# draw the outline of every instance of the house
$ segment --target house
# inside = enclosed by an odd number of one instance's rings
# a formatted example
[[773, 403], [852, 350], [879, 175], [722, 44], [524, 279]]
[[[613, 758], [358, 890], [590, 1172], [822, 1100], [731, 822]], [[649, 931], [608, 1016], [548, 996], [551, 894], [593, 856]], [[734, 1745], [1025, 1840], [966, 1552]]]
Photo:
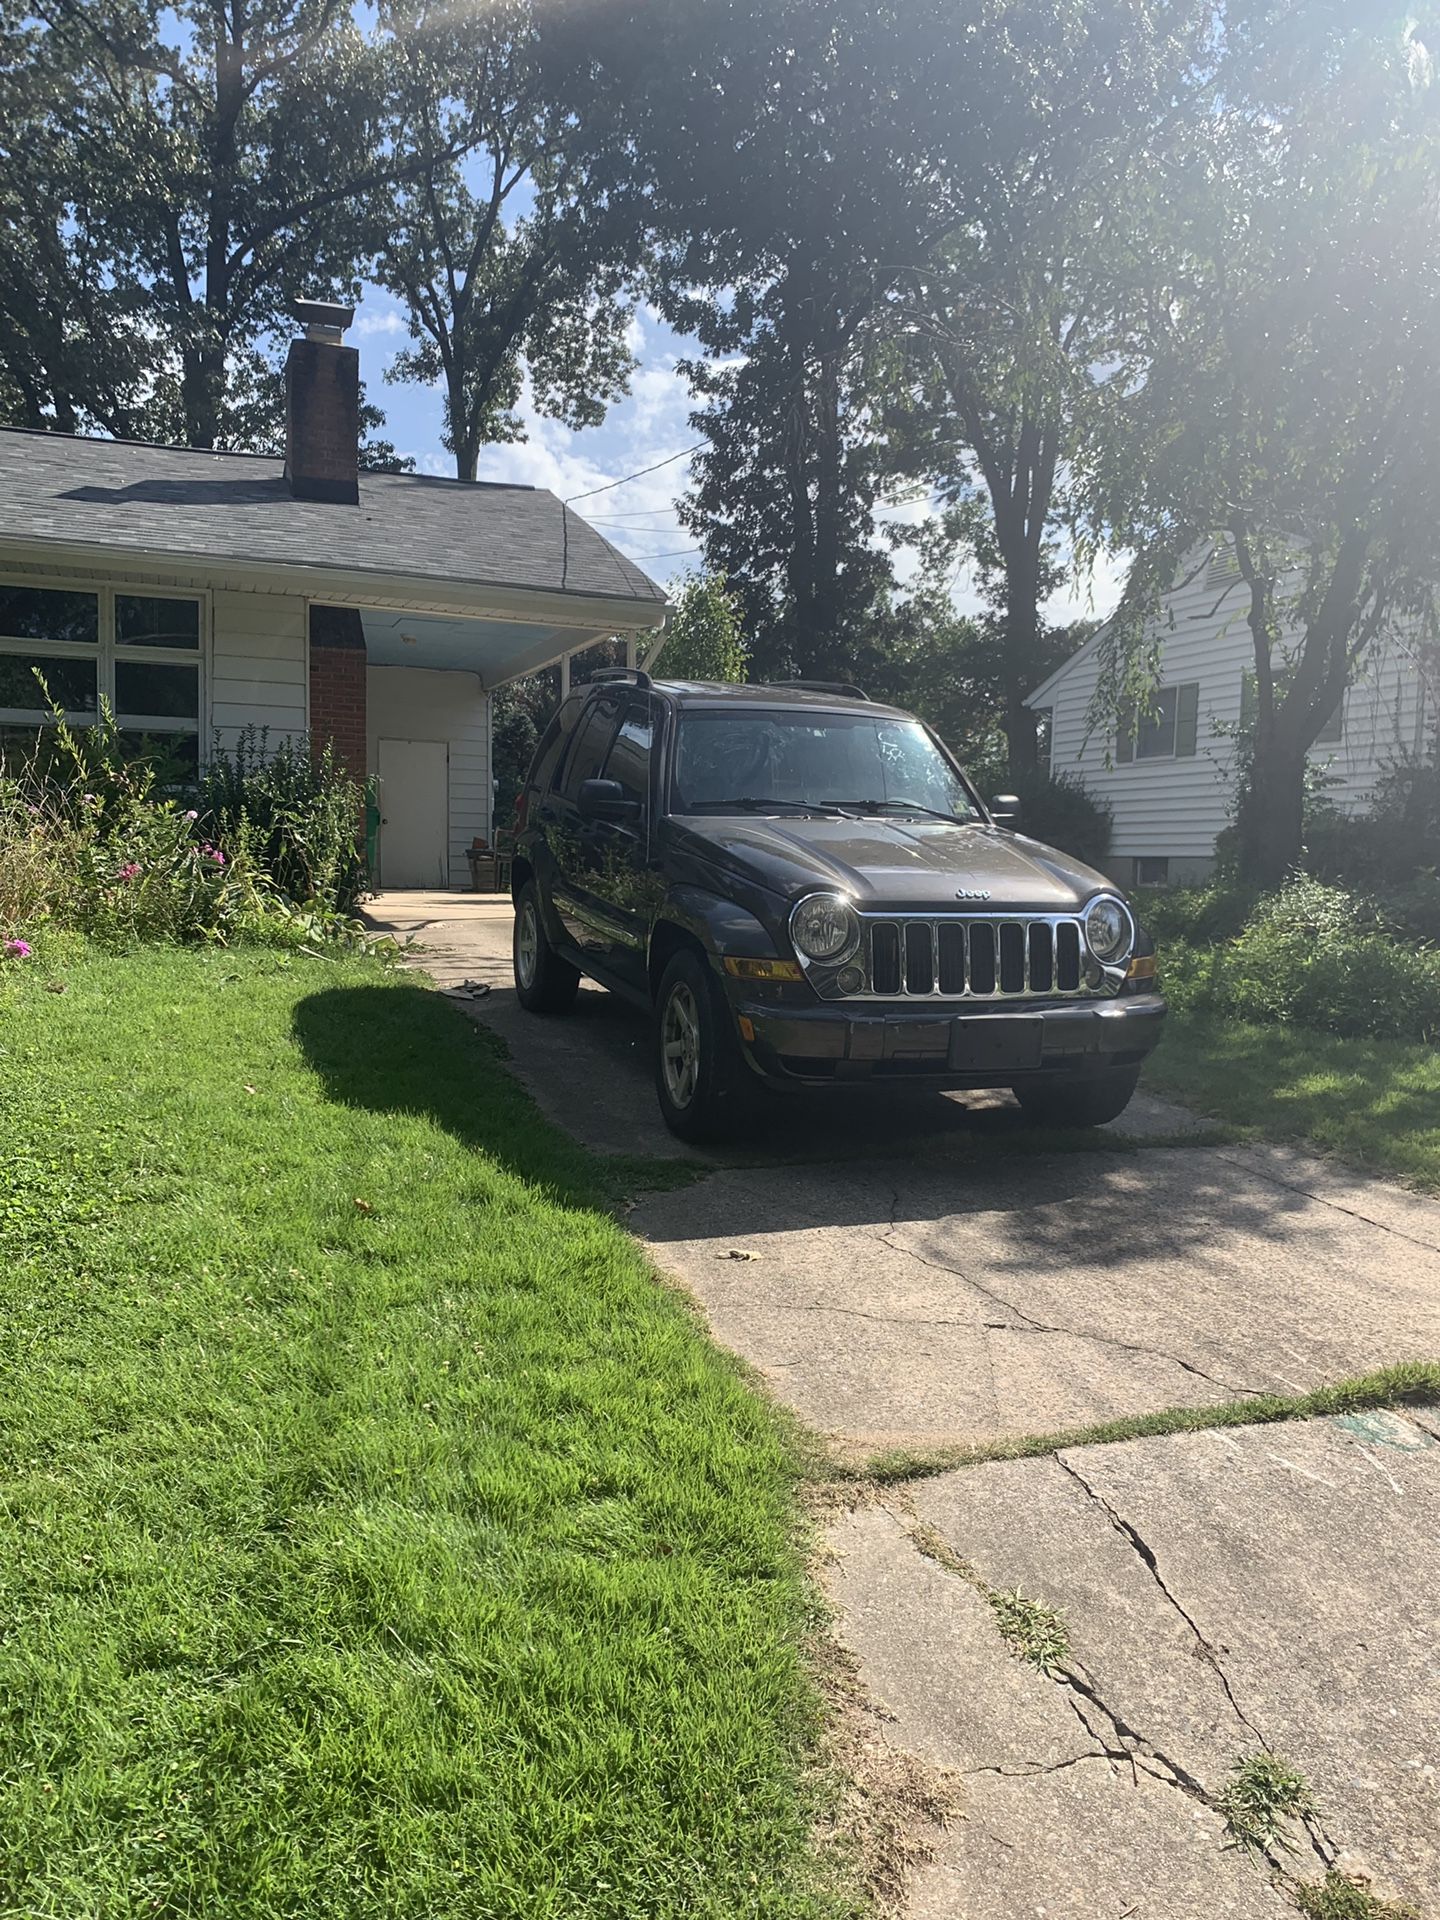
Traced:
[[[1113, 809], [1114, 827], [1108, 872], [1120, 884], [1184, 883], [1205, 877], [1213, 865], [1217, 835], [1230, 823], [1236, 773], [1236, 738], [1253, 696], [1253, 644], [1246, 617], [1246, 591], [1233, 548], [1223, 544], [1183, 566], [1156, 619], [1160, 643], [1159, 684], [1154, 711], [1134, 729], [1091, 729], [1090, 709], [1101, 668], [1105, 627], [1029, 696], [1027, 704], [1048, 721], [1050, 771], [1075, 778]], [[1440, 715], [1440, 692], [1428, 678], [1413, 637], [1399, 630], [1377, 645], [1310, 754], [1331, 801], [1344, 813], [1364, 812], [1378, 780], [1389, 767], [1423, 752]]]
[[283, 459], [21, 431], [0, 431], [0, 746], [31, 738], [45, 721], [36, 665], [72, 724], [92, 723], [104, 698], [127, 734], [160, 737], [192, 766], [251, 726], [272, 742], [300, 736], [331, 741], [347, 766], [380, 779], [379, 881], [387, 887], [462, 886], [471, 839], [492, 836], [490, 697], [498, 686], [612, 636], [659, 628], [666, 612], [663, 591], [553, 494], [527, 487], [358, 471], [359, 354], [342, 340], [352, 309], [301, 302], [305, 333], [291, 344], [286, 367], [286, 453]]

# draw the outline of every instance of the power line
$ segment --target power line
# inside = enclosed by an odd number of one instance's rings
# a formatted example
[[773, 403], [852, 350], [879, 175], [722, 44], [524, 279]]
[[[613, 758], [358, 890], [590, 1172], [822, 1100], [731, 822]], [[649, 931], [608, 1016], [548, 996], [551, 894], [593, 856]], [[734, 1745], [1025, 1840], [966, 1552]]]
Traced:
[[567, 498], [564, 504], [568, 505], [578, 500], [583, 500], [614, 489], [661, 469], [700, 450], [707, 443], [701, 442], [680, 451], [663, 460], [629, 475], [596, 488]]
[[657, 554], [644, 554], [629, 556], [639, 562], [645, 562], [696, 553], [704, 550], [696, 545], [688, 549], [671, 550]]

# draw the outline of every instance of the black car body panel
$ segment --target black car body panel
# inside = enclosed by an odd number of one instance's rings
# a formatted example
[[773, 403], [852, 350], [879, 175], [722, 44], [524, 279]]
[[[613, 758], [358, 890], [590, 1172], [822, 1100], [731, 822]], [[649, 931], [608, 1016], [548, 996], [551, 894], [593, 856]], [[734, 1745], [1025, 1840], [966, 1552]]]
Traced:
[[[1165, 1005], [1153, 986], [1153, 946], [1136, 923], [1121, 966], [1100, 963], [1086, 946], [1085, 915], [1097, 899], [1124, 900], [1108, 878], [1071, 857], [998, 824], [940, 743], [900, 710], [809, 689], [705, 686], [614, 674], [570, 697], [543, 737], [517, 807], [513, 870], [516, 894], [533, 877], [548, 938], [565, 960], [643, 1006], [679, 944], [701, 951], [721, 983], [751, 1069], [773, 1085], [912, 1078], [949, 1086], [1010, 1086], [1025, 1078], [1136, 1066], [1157, 1041]], [[941, 759], [963, 819], [940, 818], [897, 799], [882, 814], [836, 799], [688, 805], [678, 788], [677, 739], [682, 716], [694, 712], [754, 716], [822, 738], [827, 725], [885, 726]], [[839, 896], [853, 912], [862, 938], [849, 971], [802, 957], [789, 931], [796, 905], [812, 894]], [[584, 817], [579, 787], [598, 777], [617, 780], [635, 810], [625, 819]], [[781, 977], [756, 981], [725, 965], [736, 960], [779, 962]], [[883, 980], [882, 941], [900, 957]]]

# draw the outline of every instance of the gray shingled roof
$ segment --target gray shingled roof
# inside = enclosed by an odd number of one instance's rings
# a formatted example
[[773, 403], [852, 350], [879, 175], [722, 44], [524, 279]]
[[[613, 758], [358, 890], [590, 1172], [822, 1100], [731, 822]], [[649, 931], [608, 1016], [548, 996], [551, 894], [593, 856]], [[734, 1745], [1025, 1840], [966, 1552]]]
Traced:
[[0, 429], [0, 540], [60, 542], [122, 553], [165, 554], [218, 563], [231, 561], [401, 575], [459, 586], [498, 586], [654, 603], [665, 594], [631, 561], [549, 491], [414, 475], [361, 474], [359, 507], [295, 500], [287, 490], [280, 459]]

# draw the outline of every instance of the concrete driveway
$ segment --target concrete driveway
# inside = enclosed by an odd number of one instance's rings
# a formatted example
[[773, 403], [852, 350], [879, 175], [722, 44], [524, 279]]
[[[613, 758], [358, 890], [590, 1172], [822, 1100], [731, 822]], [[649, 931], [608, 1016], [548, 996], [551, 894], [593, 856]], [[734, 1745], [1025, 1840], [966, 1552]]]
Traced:
[[[1008, 1098], [783, 1101], [741, 1148], [704, 1156], [696, 1184], [641, 1198], [630, 1223], [704, 1307], [717, 1338], [743, 1356], [851, 1471], [889, 1453], [885, 1478], [845, 1480], [826, 1512], [827, 1573], [840, 1637], [857, 1662], [871, 1739], [958, 1779], [957, 1815], [916, 1843], [929, 1857], [908, 1884], [912, 1920], [1200, 1920], [1296, 1912], [1285, 1878], [1344, 1870], [1440, 1919], [1440, 1421], [1425, 1409], [1049, 1449], [1042, 1456], [897, 1479], [894, 1463], [1153, 1412], [1305, 1390], [1395, 1361], [1440, 1358], [1440, 1206], [1289, 1149], [1225, 1146], [1179, 1109], [1143, 1099], [1115, 1126], [1078, 1143], [1035, 1141]], [[443, 986], [490, 985], [456, 1003], [503, 1035], [515, 1070], [546, 1111], [600, 1151], [685, 1155], [657, 1120], [643, 1020], [595, 989], [563, 1020], [525, 1016], [509, 988], [509, 902], [448, 894], [380, 898], [371, 920], [426, 943], [420, 961]], [[1233, 1765], [1269, 1748], [1306, 1774], [1317, 1811], [1267, 1858], [1228, 1845], [1221, 1800]], [[997, 1629], [999, 1597], [1018, 1589], [1061, 1620], [1069, 1652], [1053, 1672], [1025, 1663]]]

